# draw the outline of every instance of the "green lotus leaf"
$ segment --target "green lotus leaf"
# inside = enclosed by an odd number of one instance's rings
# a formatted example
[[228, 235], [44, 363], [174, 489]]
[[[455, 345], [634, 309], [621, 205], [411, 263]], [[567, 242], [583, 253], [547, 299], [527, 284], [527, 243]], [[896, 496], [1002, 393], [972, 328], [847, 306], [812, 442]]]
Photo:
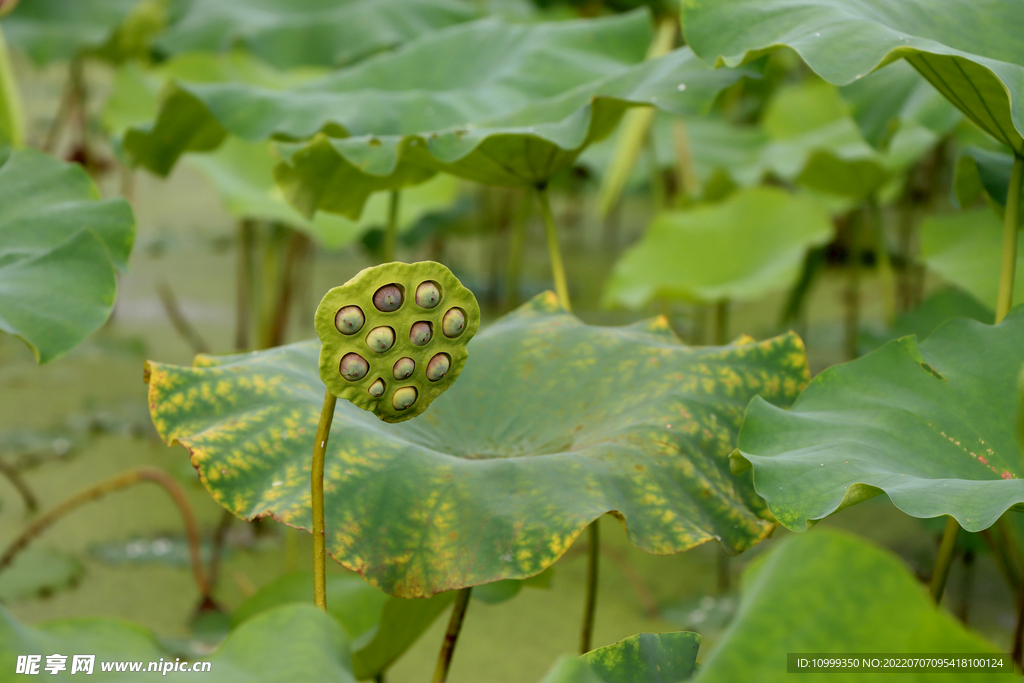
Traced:
[[747, 299], [790, 287], [800, 275], [807, 250], [830, 241], [833, 231], [829, 215], [815, 200], [766, 187], [739, 190], [720, 204], [702, 205], [692, 209], [661, 212], [655, 217], [641, 241], [629, 249], [616, 264], [604, 294], [607, 303], [639, 309], [655, 299], [680, 299], [693, 302], [713, 302], [729, 299]]
[[352, 63], [380, 51], [391, 49], [421, 35], [452, 25], [478, 18], [479, 11], [474, 4], [453, 0], [276, 0], [193, 0], [184, 15], [156, 41], [155, 47], [166, 54], [194, 51], [216, 52], [225, 51], [240, 45], [264, 61], [279, 68], [313, 65], [332, 66]]
[[134, 238], [134, 221], [130, 206], [123, 200], [102, 200], [86, 173], [78, 165], [66, 164], [35, 150], [15, 150], [0, 168], [0, 330], [24, 339], [41, 364], [65, 354], [103, 324], [110, 314], [116, 293], [116, 272], [125, 270]]
[[[993, 308], [997, 298], [1002, 250], [1002, 221], [987, 208], [950, 214], [929, 216], [922, 221], [920, 228], [920, 257], [927, 267], [948, 282], [962, 288], [984, 304]], [[1024, 272], [1024, 237], [1018, 234], [1017, 272]], [[1016, 278], [1014, 289], [1014, 301], [1024, 301], [1024, 278]]]
[[679, 683], [690, 679], [695, 670], [697, 653], [701, 640], [700, 634], [690, 632], [659, 633], [643, 633], [632, 636], [609, 646], [596, 649], [580, 657], [587, 665], [591, 673], [606, 683]]
[[[353, 675], [360, 680], [372, 678], [382, 673], [419, 637], [452, 602], [454, 593], [444, 593], [429, 599], [412, 600], [390, 597], [353, 575], [329, 575], [327, 581], [327, 611], [341, 624], [352, 644]], [[295, 573], [286, 575], [262, 588], [238, 607], [232, 615], [232, 622], [236, 628], [256, 616], [284, 604], [312, 602], [313, 573]]]
[[[316, 681], [326, 683], [354, 683], [347, 638], [336, 621], [312, 605], [288, 604], [255, 616], [235, 630], [208, 659], [211, 668], [204, 674], [222, 683], [287, 683], [291, 681]], [[141, 681], [151, 679], [157, 674], [146, 671], [150, 663], [174, 663], [178, 659], [162, 649], [154, 635], [140, 626], [113, 619], [86, 618], [52, 621], [32, 628], [20, 624], [0, 606], [0, 664], [5, 672], [15, 672], [18, 655], [42, 655], [38, 671], [50, 681], [79, 681], [84, 672], [72, 673], [72, 654], [95, 654], [95, 661], [90, 681]], [[134, 675], [126, 671], [102, 671], [103, 662], [141, 662], [141, 671]], [[161, 671], [159, 680], [188, 681], [205, 675], [200, 671]], [[53, 676], [45, 669], [48, 655], [67, 654], [65, 670]]]
[[1024, 45], [1019, 38], [1020, 5], [1014, 0], [932, 0], [925, 9], [919, 0], [683, 0], [682, 20], [688, 44], [705, 60], [734, 67], [783, 45], [793, 48], [824, 80], [843, 86], [903, 57], [974, 123], [1018, 154], [1024, 154]]
[[444, 265], [428, 261], [411, 264], [389, 263], [364, 269], [343, 285], [330, 289], [320, 302], [315, 315], [315, 329], [322, 344], [319, 363], [319, 375], [331, 393], [375, 414], [385, 422], [400, 422], [418, 416], [457, 379], [466, 363], [467, 345], [479, 328], [480, 312], [476, 299]]
[[[289, 199], [307, 216], [319, 208], [357, 218], [368, 193], [418, 183], [441, 171], [493, 184], [518, 185], [538, 183], [572, 162], [584, 145], [609, 133], [626, 107], [642, 103], [690, 113], [705, 107], [719, 90], [744, 74], [712, 71], [684, 48], [656, 61], [642, 62], [652, 29], [644, 11], [604, 19], [519, 25], [492, 18], [431, 33], [391, 53], [372, 58], [320, 80], [285, 89], [179, 83], [168, 89], [153, 125], [133, 127], [125, 136], [124, 147], [134, 162], [164, 175], [185, 151], [209, 151], [220, 144], [227, 132], [251, 140], [274, 138], [312, 142], [298, 149], [277, 175]], [[554, 60], [563, 66], [557, 70], [543, 67]]]
[[827, 369], [814, 379], [789, 412], [754, 398], [747, 412], [734, 459], [735, 471], [753, 466], [755, 487], [779, 522], [793, 530], [804, 530], [812, 522], [884, 491], [901, 511], [918, 518], [952, 515], [964, 529], [974, 532], [988, 528], [1003, 512], [1024, 500], [1024, 468], [1016, 440], [1016, 379], [1024, 362], [1024, 307], [1017, 307], [996, 327], [963, 318], [948, 322], [919, 344], [914, 337], [903, 337], [855, 361]]
[[962, 119], [962, 114], [907, 62], [901, 60], [893, 63], [839, 89], [843, 98], [850, 106], [852, 115], [867, 140], [876, 148], [884, 149], [899, 143], [897, 137], [911, 132], [914, 128], [921, 127], [939, 137], [949, 133]]
[[972, 296], [958, 289], [944, 288], [932, 294], [918, 306], [910, 311], [900, 314], [890, 328], [877, 332], [870, 329], [862, 330], [859, 343], [862, 355], [876, 349], [892, 340], [914, 334], [921, 340], [925, 339], [944, 323], [954, 318], [969, 318], [988, 324], [994, 323], [994, 312]]
[[18, 555], [15, 561], [0, 574], [0, 601], [6, 602], [27, 598], [47, 597], [60, 590], [72, 587], [78, 583], [85, 570], [82, 564], [74, 557], [48, 548], [40, 548], [32, 547]]
[[76, 0], [70, 3], [63, 0], [32, 0], [19, 3], [11, 14], [4, 19], [4, 29], [12, 46], [24, 52], [38, 65], [45, 65], [55, 61], [70, 60], [85, 51], [117, 62], [130, 54], [143, 55], [151, 37], [166, 23], [166, 0]]
[[[275, 158], [267, 142], [249, 142], [232, 136], [214, 153], [188, 155], [186, 163], [198, 169], [217, 188], [230, 212], [239, 219], [258, 219], [279, 221], [305, 232], [328, 248], [340, 248], [356, 242], [371, 226], [385, 226], [389, 209], [386, 194], [374, 194], [369, 200], [359, 221], [321, 212], [309, 220], [290, 205], [274, 182], [273, 173]], [[443, 210], [452, 204], [457, 195], [458, 181], [450, 176], [438, 175], [424, 183], [408, 188], [402, 193], [397, 226], [400, 233], [404, 233], [426, 215]]]
[[[802, 344], [793, 333], [758, 343], [745, 338], [723, 348], [692, 348], [679, 343], [663, 319], [623, 328], [588, 327], [559, 307], [549, 291], [475, 336], [460, 380], [416, 420], [389, 425], [342, 400], [337, 405], [325, 461], [326, 548], [337, 560], [392, 596], [415, 597], [492, 581], [537, 575], [561, 556], [591, 521], [610, 510], [626, 523], [632, 543], [651, 553], [672, 554], [717, 539], [732, 554], [763, 540], [773, 527], [757, 514], [764, 511], [746, 479], [731, 476], [727, 461], [745, 405], [754, 394], [787, 405], [807, 382], [808, 370]], [[272, 517], [297, 527], [310, 528], [309, 454], [323, 397], [316, 342], [305, 342], [255, 354], [215, 358], [201, 356], [193, 369], [150, 362], [149, 402], [154, 424], [166, 444], [183, 443], [212, 497], [240, 518]]]
[[[937, 609], [927, 590], [896, 555], [851, 535], [832, 530], [820, 529], [806, 535], [788, 538], [750, 565], [742, 577], [739, 609], [733, 623], [702, 662], [695, 683], [734, 683], [738, 681], [778, 682], [791, 681], [794, 675], [787, 673], [786, 653], [977, 653], [987, 655], [1002, 652], [967, 629], [944, 610]], [[883, 679], [905, 683], [937, 683], [941, 681], [1009, 682], [1018, 680], [1013, 673], [975, 672], [940, 673], [886, 672]], [[799, 680], [820, 683], [844, 679], [859, 680], [865, 674], [800, 673]]]

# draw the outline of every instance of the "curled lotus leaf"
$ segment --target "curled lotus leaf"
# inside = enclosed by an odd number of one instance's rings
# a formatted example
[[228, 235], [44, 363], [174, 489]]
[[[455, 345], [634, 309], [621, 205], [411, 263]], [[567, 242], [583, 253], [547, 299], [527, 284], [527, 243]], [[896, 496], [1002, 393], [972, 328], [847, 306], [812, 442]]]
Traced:
[[[412, 264], [390, 263], [364, 269], [344, 285], [332, 289], [322, 299], [315, 316], [316, 331], [323, 345], [320, 357], [320, 376], [332, 393], [378, 415], [383, 420], [390, 422], [406, 420], [421, 414], [433, 400], [450, 387], [464, 367], [467, 358], [466, 345], [478, 328], [480, 320], [479, 307], [473, 294], [442, 264], [427, 261]], [[419, 345], [413, 332], [426, 321], [440, 329], [445, 312], [454, 307], [467, 312], [465, 333], [454, 339], [439, 334]], [[355, 306], [365, 314], [367, 335], [347, 335], [340, 332], [335, 322], [338, 312]], [[431, 311], [415, 305], [412, 295], [426, 282], [440, 283], [441, 305]], [[442, 378], [430, 380], [425, 372], [431, 359], [439, 353], [447, 354], [451, 367]], [[354, 354], [368, 364], [367, 369], [357, 376], [345, 372], [344, 359]]]
[[978, 532], [990, 527], [1006, 510], [1024, 504], [1024, 471], [1017, 438], [1016, 380], [1024, 363], [1024, 307], [1017, 307], [997, 326], [960, 318], [947, 322], [919, 344], [913, 336], [897, 339], [858, 360], [827, 369], [813, 380], [789, 412], [754, 399], [748, 409], [734, 459], [737, 472], [752, 465], [755, 486], [778, 521], [790, 529], [803, 531], [814, 521], [883, 492], [906, 514], [923, 519], [950, 514], [967, 531]]
[[[338, 401], [327, 447], [325, 474], [326, 545], [331, 556], [389, 594], [412, 598], [503, 579], [533, 577], [555, 562], [592, 520], [610, 511], [626, 525], [631, 541], [648, 552], [670, 555], [716, 539], [731, 553], [742, 552], [767, 536], [773, 528], [748, 478], [732, 476], [728, 461], [746, 405], [754, 395], [787, 406], [810, 379], [802, 341], [793, 333], [759, 342], [744, 337], [727, 346], [695, 348], [680, 343], [663, 317], [626, 327], [590, 327], [560, 308], [549, 291], [477, 334], [469, 345], [472, 357], [457, 383], [416, 420], [388, 425], [345, 401]], [[166, 444], [183, 444], [212, 498], [241, 518], [272, 517], [295, 527], [311, 528], [309, 444], [315, 433], [324, 389], [318, 374], [319, 344], [312, 340], [258, 353], [215, 358], [201, 355], [193, 368], [149, 362], [149, 403], [154, 424]], [[367, 296], [396, 277], [390, 270], [357, 290]], [[345, 302], [338, 298], [320, 318], [334, 334], [333, 313]], [[333, 340], [321, 357], [333, 358], [340, 346]], [[439, 269], [431, 278], [450, 288]], [[319, 368], [336, 369], [334, 360]]]
[[1018, 0], [805, 0], [683, 0], [682, 20], [687, 42], [703, 60], [734, 67], [783, 46], [789, 46], [801, 56], [812, 70], [833, 84], [847, 85], [902, 57], [975, 124], [1020, 155], [1024, 152], [1024, 43], [1020, 39], [1021, 6]]

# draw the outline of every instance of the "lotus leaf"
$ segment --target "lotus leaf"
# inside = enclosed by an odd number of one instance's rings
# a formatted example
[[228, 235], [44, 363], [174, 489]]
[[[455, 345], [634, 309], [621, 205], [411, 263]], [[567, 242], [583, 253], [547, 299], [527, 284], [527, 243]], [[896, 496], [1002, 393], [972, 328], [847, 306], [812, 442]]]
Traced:
[[423, 34], [479, 17], [479, 10], [471, 4], [457, 0], [280, 0], [192, 0], [186, 12], [156, 42], [155, 48], [167, 54], [197, 51], [213, 52], [222, 51], [241, 45], [262, 60], [279, 68], [313, 65], [331, 66], [351, 63], [380, 51], [393, 48]]
[[[786, 653], [916, 653], [929, 652], [994, 654], [1001, 651], [968, 630], [946, 612], [936, 608], [926, 589], [896, 555], [855, 537], [831, 530], [819, 529], [807, 535], [788, 538], [749, 566], [742, 578], [740, 607], [732, 624], [703, 661], [695, 683], [733, 683], [740, 680], [773, 683], [793, 680], [793, 674], [787, 674]], [[884, 679], [904, 683], [1017, 681], [1013, 673], [977, 672], [938, 673], [886, 672]], [[807, 673], [798, 674], [801, 681], [824, 683], [843, 678], [857, 680], [865, 674]]]
[[12, 13], [4, 19], [4, 30], [13, 46], [25, 52], [36, 64], [44, 65], [54, 61], [69, 60], [84, 52], [103, 53], [117, 61], [124, 55], [141, 53], [149, 39], [166, 21], [166, 2], [162, 0], [76, 0], [70, 3], [63, 0], [33, 0], [19, 3]]
[[134, 238], [134, 221], [130, 206], [123, 200], [102, 200], [86, 173], [78, 165], [66, 164], [35, 150], [15, 150], [0, 168], [0, 330], [23, 338], [41, 364], [65, 354], [105, 322], [111, 311], [116, 293], [116, 272], [125, 270]]
[[900, 315], [889, 329], [879, 332], [868, 330], [862, 330], [860, 340], [861, 355], [871, 351], [894, 339], [914, 334], [922, 341], [948, 320], [959, 317], [970, 318], [991, 325], [994, 321], [994, 313], [972, 296], [958, 289], [946, 288], [931, 294], [917, 307]]
[[[662, 319], [623, 328], [588, 327], [560, 308], [549, 291], [477, 334], [469, 346], [470, 358], [458, 382], [416, 420], [389, 425], [344, 401], [338, 401], [328, 446], [324, 482], [328, 552], [380, 589], [401, 597], [425, 596], [461, 587], [538, 574], [560, 557], [591, 521], [610, 510], [627, 525], [631, 540], [645, 551], [672, 554], [714, 539], [734, 554], [764, 539], [773, 526], [757, 515], [763, 511], [747, 480], [730, 475], [727, 461], [744, 408], [754, 394], [785, 406], [809, 379], [802, 342], [793, 333], [758, 343], [746, 337], [726, 347], [692, 348], [681, 344]], [[259, 353], [219, 358], [200, 356], [193, 369], [150, 362], [149, 404], [156, 428], [166, 443], [186, 446], [206, 488], [219, 503], [244, 519], [270, 516], [296, 527], [310, 528], [309, 447], [316, 430], [324, 388], [318, 373], [319, 344], [309, 341]]]
[[793, 48], [825, 81], [844, 86], [903, 57], [974, 123], [1019, 154], [1024, 154], [1024, 47], [1019, 38], [1020, 6], [1015, 0], [683, 0], [682, 20], [688, 44], [705, 60], [734, 67], [783, 45]]
[[[166, 174], [184, 151], [209, 151], [220, 144], [227, 132], [252, 140], [270, 137], [302, 141], [324, 133], [297, 151], [277, 176], [290, 200], [307, 216], [319, 208], [356, 218], [370, 192], [418, 183], [441, 170], [494, 184], [519, 185], [540, 182], [571, 163], [584, 145], [609, 133], [626, 107], [643, 103], [691, 113], [707, 105], [718, 91], [744, 74], [709, 70], [685, 48], [656, 61], [641, 63], [652, 31], [644, 12], [596, 20], [517, 25], [492, 18], [428, 34], [389, 54], [380, 55], [316, 81], [279, 90], [233, 84], [210, 85], [179, 83], [168, 90], [153, 125], [129, 129], [123, 145], [134, 162]], [[563, 68], [544, 68], [556, 60]]]
[[690, 632], [659, 633], [643, 633], [632, 636], [612, 645], [596, 649], [581, 657], [593, 674], [606, 683], [679, 683], [690, 679], [695, 670], [697, 653], [701, 640], [700, 634]]
[[[209, 659], [211, 673], [219, 683], [288, 683], [296, 680], [329, 683], [354, 683], [347, 639], [336, 621], [311, 605], [288, 604], [260, 614], [236, 629]], [[4, 608], [0, 606], [0, 664], [5, 672], [15, 672], [18, 655], [42, 655], [39, 671], [48, 680], [77, 681], [83, 672], [72, 673], [72, 654], [95, 654], [95, 661], [89, 681], [142, 681], [154, 678], [154, 672], [146, 672], [149, 662], [175, 663], [174, 656], [163, 650], [154, 635], [141, 627], [120, 620], [92, 618], [59, 620], [32, 627], [19, 624]], [[142, 662], [142, 671], [134, 676], [126, 671], [102, 671], [103, 662]], [[65, 671], [52, 674], [45, 670], [46, 657], [56, 653], [68, 655]], [[191, 681], [203, 676], [198, 672], [160, 672], [160, 681]]]
[[[1003, 225], [991, 210], [980, 209], [944, 215], [932, 215], [923, 220], [920, 227], [920, 256], [925, 265], [948, 282], [960, 287], [988, 306], [992, 306], [996, 300], [999, 286]], [[1024, 237], [1018, 235], [1017, 272], [1024, 272], [1024, 249], [1020, 244]], [[1024, 296], [1024, 278], [1017, 278], [1014, 289], [1014, 301], [1021, 301]]]
[[[386, 669], [417, 639], [452, 602], [454, 593], [444, 593], [429, 599], [410, 600], [390, 597], [353, 575], [329, 575], [327, 579], [328, 612], [340, 623], [352, 644], [353, 674], [360, 680], [375, 677]], [[284, 576], [261, 589], [238, 607], [232, 615], [232, 622], [236, 627], [257, 615], [284, 604], [311, 602], [313, 578], [311, 573], [295, 573]]]
[[[746, 299], [789, 287], [800, 275], [806, 250], [829, 241], [833, 231], [829, 214], [814, 199], [791, 195], [780, 189], [763, 187], [738, 191], [723, 202], [685, 210], [667, 211], [655, 216], [643, 239], [627, 251], [617, 263], [605, 291], [605, 301], [633, 308], [642, 307], [657, 298], [675, 298], [696, 302], [714, 302], [726, 299]], [[728, 253], [728, 259], [717, 258]]]
[[734, 458], [735, 472], [753, 466], [755, 487], [779, 522], [796, 531], [838, 510], [884, 492], [900, 510], [919, 519], [951, 514], [966, 531], [984, 531], [1008, 509], [1024, 501], [1024, 472], [1016, 437], [1016, 381], [1024, 360], [1024, 307], [1017, 307], [997, 326], [959, 318], [948, 322], [919, 344], [914, 337], [900, 338], [855, 361], [827, 369], [815, 378], [788, 412], [755, 398], [749, 406]]

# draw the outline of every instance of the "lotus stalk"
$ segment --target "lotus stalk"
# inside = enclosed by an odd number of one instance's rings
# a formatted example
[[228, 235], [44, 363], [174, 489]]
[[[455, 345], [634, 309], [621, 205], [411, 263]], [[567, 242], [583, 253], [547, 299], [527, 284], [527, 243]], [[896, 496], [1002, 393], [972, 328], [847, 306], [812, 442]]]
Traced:
[[11, 57], [1, 29], [0, 31], [0, 106], [0, 144], [4, 144], [4, 138], [12, 147], [17, 148], [24, 145], [24, 126], [22, 101], [17, 87], [11, 62]]
[[995, 319], [997, 324], [1006, 316], [1012, 306], [1012, 302], [1017, 255], [1018, 229], [1022, 183], [1024, 176], [1024, 155], [1015, 155], [1010, 177], [1005, 208], [1000, 281]]

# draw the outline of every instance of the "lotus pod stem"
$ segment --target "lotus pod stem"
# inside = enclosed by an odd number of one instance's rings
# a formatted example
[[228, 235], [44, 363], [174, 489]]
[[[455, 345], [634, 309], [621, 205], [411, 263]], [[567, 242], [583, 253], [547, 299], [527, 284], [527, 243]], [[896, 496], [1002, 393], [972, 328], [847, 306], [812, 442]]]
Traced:
[[930, 582], [930, 591], [936, 603], [941, 603], [942, 596], [955, 551], [956, 543], [961, 527], [954, 517], [949, 515]]
[[1005, 210], [1000, 281], [995, 320], [996, 324], [1002, 321], [1012, 306], [1017, 250], [1021, 195], [1024, 190], [1024, 156], [1017, 154], [1014, 159], [1009, 182]]
[[321, 411], [316, 435], [311, 469], [312, 521], [314, 572], [314, 601], [317, 607], [326, 611], [326, 569], [325, 524], [323, 481], [324, 477], [326, 447], [334, 415], [337, 398], [327, 389]]

